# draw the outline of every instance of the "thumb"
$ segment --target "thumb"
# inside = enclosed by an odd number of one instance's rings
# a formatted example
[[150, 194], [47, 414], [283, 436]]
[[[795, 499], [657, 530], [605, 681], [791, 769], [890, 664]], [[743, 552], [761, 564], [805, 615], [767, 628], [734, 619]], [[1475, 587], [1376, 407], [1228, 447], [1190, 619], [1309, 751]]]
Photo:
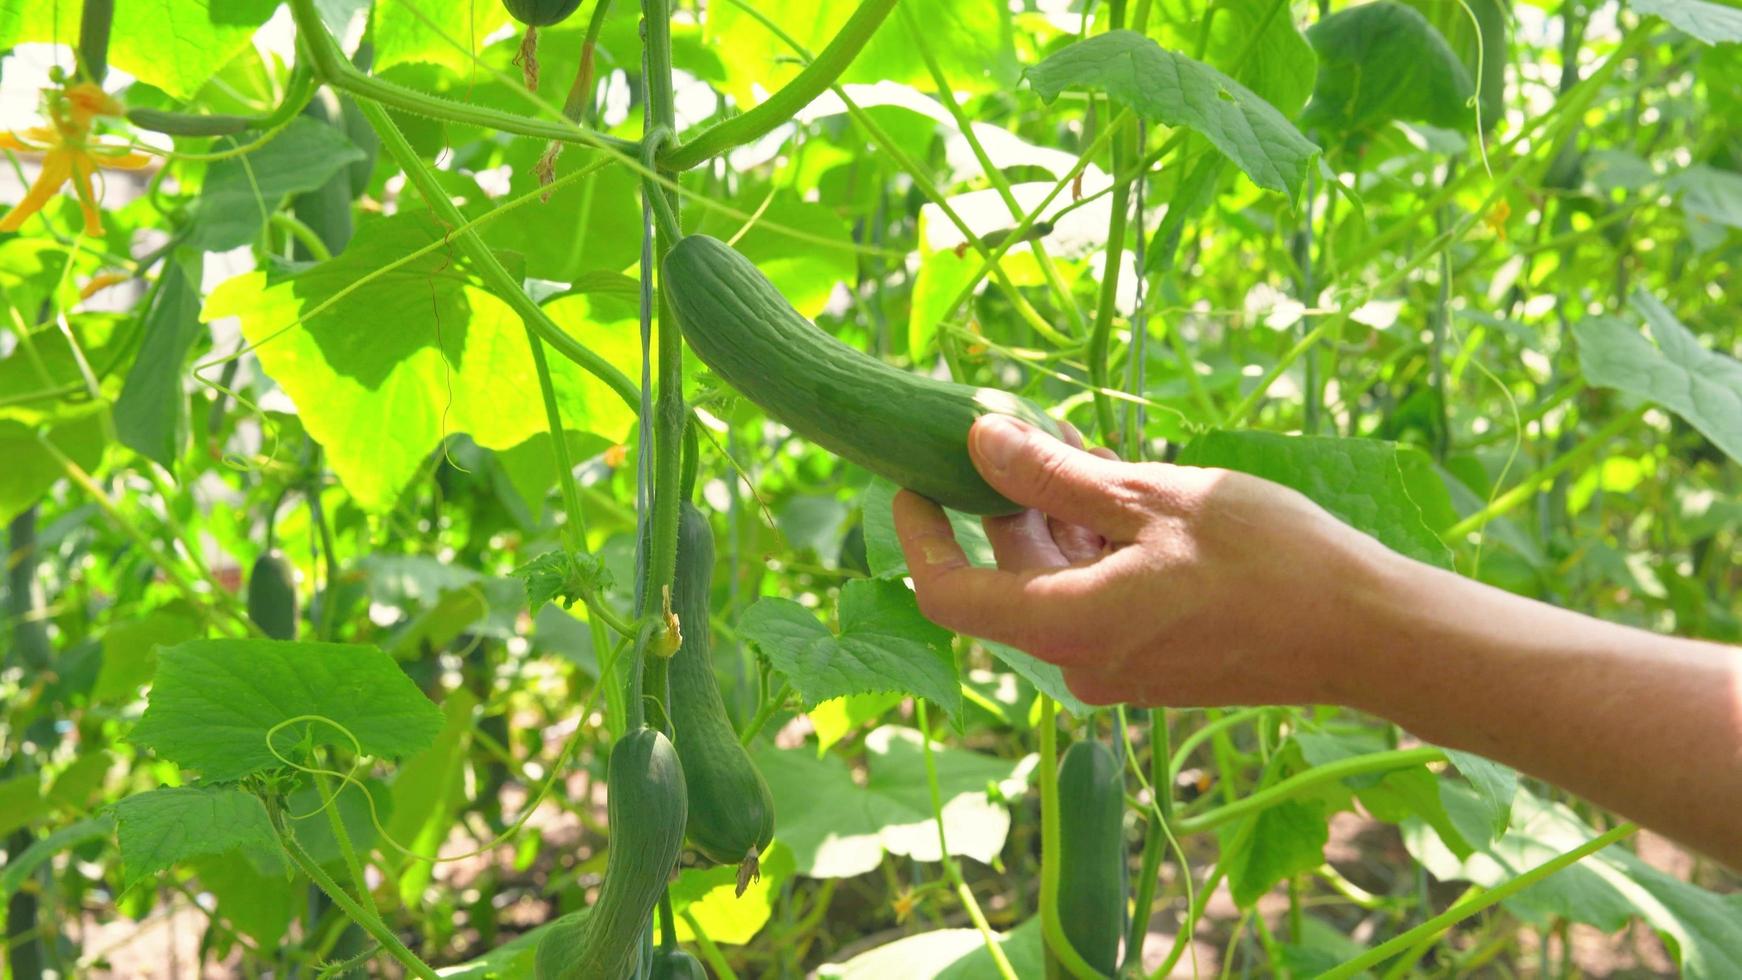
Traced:
[[1134, 505], [1140, 492], [1134, 465], [1103, 458], [1073, 447], [1026, 422], [1006, 416], [990, 415], [977, 419], [969, 435], [969, 450], [977, 469], [990, 485], [1017, 503], [1118, 540], [1132, 540], [1140, 524], [1140, 509]]

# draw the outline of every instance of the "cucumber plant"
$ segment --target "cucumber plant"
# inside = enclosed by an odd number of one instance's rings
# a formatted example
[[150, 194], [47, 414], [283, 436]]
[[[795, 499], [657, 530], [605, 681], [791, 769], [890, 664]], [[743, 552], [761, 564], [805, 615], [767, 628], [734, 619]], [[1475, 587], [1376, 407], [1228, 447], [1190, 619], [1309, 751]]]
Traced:
[[[1439, 9], [1419, 0], [1080, 4], [1068, 16], [983, 2], [705, 3], [534, 1], [335, 4], [285, 0], [291, 44], [271, 4], [61, 2], [0, 20], [0, 47], [21, 120], [0, 142], [24, 184], [0, 194], [0, 518], [8, 532], [0, 666], [0, 862], [8, 976], [147, 972], [138, 944], [87, 944], [146, 916], [200, 921], [199, 971], [253, 974], [550, 977], [1304, 975], [1589, 971], [1597, 943], [1617, 968], [1728, 977], [1742, 961], [1732, 876], [1692, 859], [1652, 868], [1629, 847], [1633, 826], [1479, 757], [1412, 742], [1357, 712], [1324, 707], [1092, 708], [1042, 662], [928, 624], [909, 589], [890, 514], [898, 485], [943, 503], [976, 564], [1021, 521], [967, 459], [968, 428], [990, 410], [1081, 433], [1127, 460], [1241, 468], [1293, 486], [1386, 545], [1500, 587], [1613, 619], [1735, 643], [1737, 325], [1739, 34], [1708, 0]], [[273, 514], [264, 548], [243, 514]]]

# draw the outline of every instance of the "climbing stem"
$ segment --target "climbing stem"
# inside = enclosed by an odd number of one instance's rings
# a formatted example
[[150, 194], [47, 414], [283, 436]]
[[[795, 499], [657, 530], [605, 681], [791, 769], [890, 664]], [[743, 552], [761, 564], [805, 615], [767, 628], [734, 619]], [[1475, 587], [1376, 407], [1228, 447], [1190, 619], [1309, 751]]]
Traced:
[[314, 62], [316, 75], [327, 84], [360, 97], [360, 104], [377, 103], [400, 111], [483, 128], [490, 131], [611, 149], [621, 154], [633, 154], [638, 147], [635, 142], [597, 133], [565, 119], [549, 121], [430, 95], [379, 79], [352, 66], [320, 21], [314, 0], [289, 0], [299, 39]]
[[1313, 790], [1327, 783], [1355, 776], [1388, 771], [1445, 760], [1444, 751], [1433, 747], [1419, 747], [1354, 756], [1314, 767], [1217, 808], [1177, 821], [1175, 827], [1180, 834], [1190, 834], [1210, 830], [1246, 815], [1254, 814]]
[[867, 43], [896, 4], [896, 0], [864, 0], [828, 45], [794, 78], [768, 98], [750, 110], [717, 123], [691, 139], [662, 153], [658, 161], [662, 169], [677, 171], [690, 169], [730, 149], [756, 140], [789, 121], [802, 109], [833, 84]]

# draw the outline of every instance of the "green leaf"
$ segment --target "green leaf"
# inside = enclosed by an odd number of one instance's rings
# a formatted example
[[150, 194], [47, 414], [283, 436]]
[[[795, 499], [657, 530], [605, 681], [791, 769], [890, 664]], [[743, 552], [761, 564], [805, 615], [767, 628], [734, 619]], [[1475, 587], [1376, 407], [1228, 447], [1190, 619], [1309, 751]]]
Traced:
[[254, 939], [264, 948], [278, 948], [293, 921], [306, 910], [309, 900], [309, 883], [302, 876], [262, 873], [251, 861], [230, 859], [219, 856], [195, 858], [191, 864], [202, 888], [216, 900], [216, 913], [228, 924]]
[[1318, 149], [1276, 108], [1238, 82], [1203, 63], [1161, 47], [1155, 41], [1131, 31], [1115, 30], [1073, 43], [1027, 70], [1025, 76], [1044, 101], [1051, 103], [1066, 88], [1092, 88], [1132, 107], [1144, 118], [1170, 126], [1185, 126], [1203, 135], [1260, 186], [1297, 198]]
[[[998, 976], [997, 967], [979, 931], [971, 927], [934, 930], [900, 938], [856, 955], [842, 963], [825, 963], [817, 969], [816, 976], [833, 980], [882, 980], [892, 977], [914, 980], [961, 980]], [[1017, 977], [1040, 977], [1046, 973], [1046, 958], [1040, 918], [1032, 918], [1006, 933], [994, 935]]]
[[878, 719], [906, 699], [901, 694], [883, 692], [870, 694], [845, 696], [824, 701], [806, 712], [817, 739], [817, 750], [819, 757], [835, 744], [865, 723]]
[[1742, 9], [1702, 0], [1630, 0], [1630, 6], [1639, 14], [1660, 16], [1678, 29], [1706, 44], [1735, 43], [1742, 42]]
[[[7, 461], [0, 468], [0, 523], [9, 522], [20, 513], [40, 500], [66, 474], [62, 464], [38, 440], [39, 425], [7, 410], [0, 410], [0, 460]], [[107, 441], [104, 422], [107, 405], [99, 403], [83, 409], [70, 409], [53, 417], [40, 427], [41, 436], [87, 473], [99, 468]]]
[[1658, 299], [1641, 289], [1631, 296], [1632, 307], [1644, 317], [1652, 332], [1650, 342], [1632, 325], [1607, 315], [1588, 317], [1574, 324], [1582, 371], [1592, 384], [1616, 389], [1653, 402], [1680, 416], [1735, 460], [1742, 461], [1742, 362], [1708, 349]]
[[[1224, 856], [1232, 898], [1241, 909], [1251, 908], [1260, 897], [1287, 877], [1314, 869], [1324, 862], [1323, 849], [1328, 840], [1327, 816], [1322, 804], [1287, 801], [1265, 809], [1255, 817], [1257, 824], [1243, 849]], [[1223, 833], [1224, 847], [1236, 831], [1231, 829]], [[1237, 822], [1231, 828], [1243, 826]]]
[[525, 585], [527, 604], [536, 613], [545, 603], [560, 599], [565, 609], [588, 594], [607, 590], [612, 584], [611, 575], [601, 559], [589, 554], [575, 555], [560, 549], [541, 554], [512, 572], [513, 576], [522, 579]]
[[[1296, 26], [1287, 0], [1227, 0], [1218, 4], [1213, 13], [1206, 61], [1227, 73], [1290, 119], [1299, 113], [1312, 92], [1317, 72], [1317, 54]], [[1238, 71], [1232, 70], [1237, 58], [1245, 61]], [[1199, 25], [1192, 23], [1189, 30], [1195, 32]]]
[[38, 773], [31, 772], [0, 780], [0, 836], [5, 836], [21, 828], [29, 826], [50, 813], [50, 802], [42, 791], [41, 778]]
[[517, 936], [510, 941], [462, 964], [444, 969], [441, 975], [445, 980], [507, 980], [511, 978], [529, 978], [534, 976], [536, 947], [546, 932], [553, 929], [566, 929], [577, 923], [584, 923], [590, 911], [586, 908], [561, 916]]
[[1319, 55], [1319, 70], [1313, 95], [1301, 124], [1348, 134], [1371, 130], [1395, 120], [1420, 122], [1447, 129], [1470, 130], [1474, 120], [1470, 102], [1475, 86], [1464, 66], [1439, 32], [1417, 10], [1386, 0], [1340, 10], [1310, 27], [1305, 34]]
[[[415, 249], [442, 241], [443, 231], [426, 213], [363, 222], [344, 254], [273, 285], [257, 272], [227, 281], [207, 299], [205, 319], [237, 315], [265, 370], [295, 403], [304, 426], [325, 449], [330, 466], [363, 509], [378, 512], [391, 508], [444, 436], [464, 431], [486, 449], [510, 448], [548, 428], [524, 325], [505, 303], [475, 282], [466, 266], [446, 246], [360, 285], [362, 280]], [[609, 388], [562, 357], [551, 356], [550, 369], [566, 426], [621, 438], [634, 415]], [[589, 319], [590, 297], [570, 296], [551, 302], [546, 312], [602, 355], [625, 364], [638, 364], [639, 348], [629, 315], [604, 325]]]
[[396, 0], [392, 3], [375, 5], [371, 36], [374, 47], [374, 69], [378, 72], [402, 63], [421, 62], [441, 66], [467, 77], [477, 70], [475, 61], [485, 39], [510, 22], [505, 6], [498, 0]]
[[[178, 99], [191, 99], [231, 59], [248, 48], [257, 29], [263, 25], [277, 8], [281, 0], [128, 0], [115, 4], [109, 53], [110, 64]], [[73, 33], [59, 35], [60, 42], [69, 44]], [[62, 8], [77, 6], [62, 2]]]
[[1692, 220], [1711, 223], [1734, 229], [1742, 229], [1742, 174], [1697, 163], [1680, 172], [1667, 182], [1669, 187], [1680, 194], [1683, 207]]
[[1061, 668], [1015, 648], [988, 641], [977, 641], [1000, 661], [1043, 693], [1057, 701], [1068, 710], [1080, 717], [1085, 717], [1094, 710], [1075, 696], [1064, 682]]
[[[8, 861], [0, 871], [0, 900], [6, 900], [18, 890], [37, 868], [48, 861], [57, 853], [92, 842], [112, 838], [115, 828], [113, 815], [106, 811], [98, 815], [58, 828], [47, 835], [32, 841], [21, 853], [8, 855]], [[0, 788], [0, 798], [5, 794]]]
[[900, 582], [874, 579], [855, 579], [842, 586], [839, 607], [840, 632], [831, 634], [812, 611], [790, 600], [763, 596], [744, 613], [740, 629], [745, 638], [756, 644], [776, 668], [787, 676], [807, 707], [842, 695], [894, 691], [925, 698], [957, 717], [961, 709], [961, 695], [951, 642], [953, 634], [924, 619], [910, 590]]
[[[760, 879], [752, 881], [741, 896], [737, 895], [737, 867], [728, 865], [684, 869], [668, 889], [675, 915], [693, 915], [712, 942], [742, 946], [751, 942], [770, 919], [784, 882], [796, 873], [792, 851], [778, 839], [761, 854]], [[686, 921], [680, 918], [675, 931], [681, 942], [694, 942], [694, 932]]]
[[[613, 166], [552, 191], [549, 201], [539, 200], [515, 210], [511, 216], [485, 226], [480, 232], [493, 249], [514, 251], [524, 256], [528, 277], [572, 283], [582, 292], [612, 293], [632, 301], [639, 295], [635, 280], [627, 280], [630, 292], [622, 292], [625, 282], [619, 271], [634, 264], [639, 254], [641, 218], [638, 200], [639, 177], [624, 167]], [[508, 193], [515, 196], [538, 188], [535, 165], [545, 146], [540, 142], [522, 139], [511, 147], [506, 159], [512, 174]], [[571, 145], [557, 160], [556, 175], [560, 178], [594, 162], [599, 152]], [[524, 112], [528, 106], [521, 102], [512, 111]], [[545, 49], [552, 40], [541, 31]]]
[[204, 329], [200, 321], [200, 266], [172, 257], [163, 271], [158, 298], [144, 318], [141, 346], [115, 405], [116, 431], [123, 444], [173, 471], [187, 437], [187, 397], [182, 386], [186, 356]]
[[115, 623], [103, 634], [101, 667], [91, 694], [93, 700], [104, 702], [128, 702], [137, 697], [141, 686], [151, 681], [157, 665], [157, 649], [161, 646], [170, 646], [198, 637], [201, 625], [191, 615], [191, 610], [165, 607], [137, 617], [130, 617]]
[[[734, 244], [735, 249], [753, 261], [797, 311], [813, 319], [825, 309], [839, 282], [855, 283], [860, 270], [850, 231], [833, 208], [798, 200], [788, 192], [773, 192], [757, 187], [753, 193], [743, 193], [727, 202], [740, 211], [762, 215]], [[727, 240], [738, 234], [745, 222], [715, 209], [695, 208], [690, 213], [698, 217], [689, 230]], [[770, 225], [797, 229], [839, 244], [833, 247], [811, 240], [798, 240]]]
[[[1732, 899], [1680, 880], [1649, 865], [1620, 844], [1611, 845], [1506, 900], [1507, 909], [1531, 921], [1544, 924], [1558, 916], [1615, 933], [1633, 916], [1643, 920], [1667, 940], [1665, 945], [1688, 978], [1715, 980], [1742, 975], [1742, 922]], [[1405, 827], [1404, 843], [1433, 876], [1445, 881], [1464, 880], [1491, 888], [1598, 836], [1567, 806], [1542, 800], [1521, 789], [1515, 804], [1513, 827], [1507, 834], [1467, 860], [1459, 861], [1421, 827]]]
[[[919, 733], [906, 727], [882, 726], [866, 735], [866, 777], [862, 786], [840, 755], [821, 756], [807, 749], [754, 748], [753, 755], [770, 786], [779, 816], [778, 839], [792, 849], [798, 872], [813, 877], [851, 877], [876, 869], [885, 851], [919, 861], [939, 861], [938, 833], [932, 813]], [[945, 828], [951, 854], [991, 864], [1002, 849], [1011, 824], [1008, 809], [988, 792], [995, 787], [1001, 799], [1012, 799], [1024, 793], [1034, 757], [1014, 762], [933, 742]]]
[[[226, 639], [191, 641], [160, 651], [157, 675], [147, 708], [129, 739], [186, 768], [200, 771], [209, 780], [228, 780], [282, 766], [267, 743], [269, 729], [290, 719], [314, 714], [346, 728], [364, 755], [398, 758], [429, 746], [442, 725], [441, 714], [394, 662], [374, 646]], [[353, 743], [329, 723], [300, 720], [278, 731], [272, 744], [287, 756], [306, 730], [316, 743], [351, 748]]]
[[210, 167], [194, 210], [193, 226], [188, 239], [190, 246], [207, 251], [221, 251], [254, 243], [269, 216], [288, 195], [316, 190], [334, 174], [363, 157], [363, 152], [338, 129], [306, 116], [299, 116], [265, 146], [239, 157], [219, 161]]
[[[432, 745], [400, 765], [392, 784], [392, 817], [385, 822], [386, 836], [415, 854], [437, 854], [465, 800], [466, 761], [471, 745], [471, 733], [478, 697], [462, 686], [449, 692], [442, 706], [444, 722]], [[408, 907], [418, 899], [435, 870], [432, 862], [405, 858], [399, 878], [399, 894]], [[403, 858], [395, 848], [390, 854]]]
[[282, 849], [261, 799], [236, 787], [190, 786], [158, 789], [128, 796], [115, 804], [124, 889], [188, 859], [247, 851], [254, 860], [283, 865]]
[[[860, 499], [864, 528], [867, 561], [872, 575], [879, 578], [900, 578], [909, 573], [893, 523], [893, 499], [899, 488], [884, 478], [874, 477], [867, 486]], [[953, 511], [946, 511], [958, 541], [973, 564], [987, 566], [994, 564], [994, 557], [980, 518]]]
[[1503, 834], [1510, 825], [1513, 802], [1519, 787], [1518, 773], [1510, 768], [1472, 753], [1446, 749], [1447, 756], [1474, 789], [1493, 836]]
[[1510, 0], [1403, 0], [1407, 5], [1421, 13], [1445, 40], [1476, 84], [1480, 94], [1481, 122], [1484, 130], [1490, 130], [1504, 117], [1505, 78], [1512, 61], [1507, 22], [1510, 16]]
[[1178, 456], [1179, 464], [1223, 468], [1256, 475], [1298, 490], [1343, 521], [1404, 555], [1443, 567], [1450, 567], [1450, 552], [1423, 520], [1421, 508], [1411, 498], [1395, 444], [1373, 439], [1282, 435], [1264, 432], [1215, 430], [1198, 437]]
[[[962, 93], [1010, 90], [1018, 79], [1010, 12], [1005, 5], [986, 3], [928, 4], [922, 19], [928, 44], [954, 90]], [[722, 88], [743, 109], [749, 108], [794, 77], [801, 67], [790, 48], [753, 17], [732, 4], [722, 3], [708, 7], [703, 40], [720, 58], [727, 72]], [[841, 83], [895, 83], [931, 89], [933, 81], [898, 12], [890, 14], [840, 78]], [[813, 53], [821, 52], [860, 4], [852, 0], [760, 0], [753, 7]]]

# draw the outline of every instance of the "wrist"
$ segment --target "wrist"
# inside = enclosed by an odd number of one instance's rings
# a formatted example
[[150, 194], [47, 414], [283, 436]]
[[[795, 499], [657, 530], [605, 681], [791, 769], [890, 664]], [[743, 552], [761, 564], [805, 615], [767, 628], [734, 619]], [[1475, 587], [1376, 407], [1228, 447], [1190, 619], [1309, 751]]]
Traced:
[[1352, 531], [1334, 546], [1328, 569], [1332, 586], [1310, 655], [1317, 692], [1314, 702], [1353, 708], [1382, 715], [1388, 700], [1387, 691], [1393, 683], [1415, 671], [1400, 660], [1409, 645], [1397, 643], [1398, 636], [1409, 631], [1410, 610], [1421, 590], [1422, 577], [1435, 574], [1438, 570], [1393, 551], [1364, 534]]

